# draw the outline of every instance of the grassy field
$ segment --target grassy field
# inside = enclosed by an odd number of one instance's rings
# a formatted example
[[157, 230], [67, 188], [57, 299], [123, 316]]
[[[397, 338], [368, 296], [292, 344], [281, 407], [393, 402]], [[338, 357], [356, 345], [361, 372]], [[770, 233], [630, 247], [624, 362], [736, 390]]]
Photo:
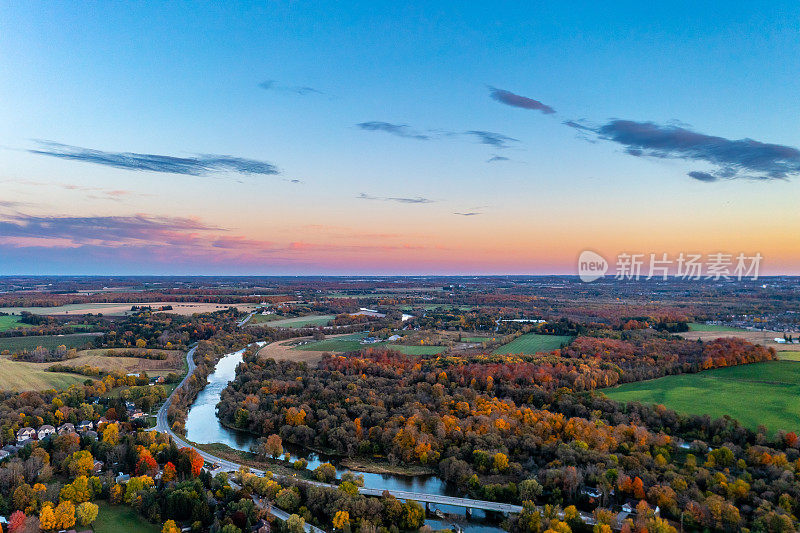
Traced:
[[800, 351], [780, 351], [776, 353], [778, 357], [781, 360], [800, 362]]
[[737, 331], [746, 331], [745, 329], [728, 326], [710, 324], [698, 323], [689, 323], [689, 331], [714, 332]]
[[493, 354], [533, 354], [541, 352], [547, 352], [561, 347], [562, 344], [567, 344], [572, 341], [573, 337], [567, 336], [545, 335], [532, 333], [528, 333], [494, 350]]
[[358, 334], [345, 335], [327, 339], [320, 341], [314, 341], [301, 345], [293, 347], [292, 350], [311, 351], [345, 352], [357, 350], [362, 347], [360, 340], [366, 336], [366, 333], [356, 333]]
[[324, 326], [334, 319], [335, 315], [310, 315], [308, 316], [276, 320], [271, 321], [270, 325], [274, 327], [299, 328], [311, 326]]
[[70, 304], [54, 307], [8, 307], [0, 308], [2, 312], [19, 314], [24, 311], [40, 315], [67, 315], [102, 314], [108, 316], [124, 316], [132, 313], [131, 306], [149, 306], [155, 309], [166, 305], [174, 308], [163, 312], [184, 315], [190, 315], [196, 313], [203, 313], [223, 310], [229, 307], [235, 307], [244, 312], [253, 311], [257, 306], [253, 304], [240, 303], [236, 304], [222, 304], [199, 302], [138, 302], [136, 303], [94, 303]]
[[160, 533], [161, 529], [159, 525], [149, 523], [134, 510], [130, 506], [124, 505], [113, 506], [104, 501], [97, 501], [99, 508], [99, 513], [93, 529], [95, 533], [114, 533], [122, 531], [129, 533]]
[[18, 391], [60, 389], [68, 388], [70, 385], [82, 383], [87, 378], [76, 374], [66, 373], [45, 372], [46, 364], [19, 362], [12, 361], [6, 358], [0, 358], [0, 390], [13, 390]]
[[485, 342], [490, 340], [494, 338], [492, 337], [462, 337], [462, 342], [477, 343]]
[[247, 323], [247, 325], [262, 324], [264, 323], [276, 321], [282, 318], [278, 315], [273, 314], [265, 315], [260, 314], [256, 314], [251, 317]]
[[91, 343], [96, 335], [88, 334], [70, 334], [68, 335], [57, 335], [14, 337], [0, 338], [0, 352], [7, 349], [11, 351], [26, 349], [33, 349], [39, 346], [52, 350], [63, 344], [68, 348], [81, 348]]
[[422, 345], [415, 345], [411, 346], [407, 345], [385, 344], [382, 343], [378, 346], [383, 346], [402, 353], [410, 355], [434, 355], [445, 351], [448, 348], [444, 346]]
[[18, 320], [22, 317], [18, 316], [7, 315], [9, 316], [0, 316], [0, 332], [23, 327], [31, 327], [31, 325], [22, 323]]
[[661, 404], [682, 413], [691, 414], [707, 414], [713, 417], [720, 417], [727, 414], [741, 422], [744, 426], [754, 429], [763, 424], [771, 431], [782, 429], [800, 431], [800, 402], [796, 401], [800, 393], [800, 363], [792, 361], [776, 361], [709, 370], [700, 373], [669, 376], [649, 381], [630, 383], [602, 391], [613, 400]]

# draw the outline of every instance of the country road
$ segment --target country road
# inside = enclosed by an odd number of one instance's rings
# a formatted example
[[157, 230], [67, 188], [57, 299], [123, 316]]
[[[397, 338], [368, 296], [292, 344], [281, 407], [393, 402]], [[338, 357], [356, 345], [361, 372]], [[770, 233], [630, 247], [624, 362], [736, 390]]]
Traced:
[[[389, 489], [360, 487], [359, 492], [364, 495], [371, 496], [380, 496], [385, 490], [400, 500], [411, 500], [428, 503], [507, 513], [518, 513], [522, 511], [522, 506], [513, 504], [487, 501], [434, 494]], [[158, 411], [155, 430], [169, 434], [179, 447], [188, 447], [197, 451], [206, 462], [216, 465], [213, 472], [237, 472], [242, 465], [213, 455], [198, 448], [175, 433], [169, 426], [167, 419], [167, 411], [178, 389], [182, 387], [192, 374], [196, 367], [193, 358], [195, 348], [191, 348], [187, 353], [186, 357], [189, 370], [187, 374]], [[285, 479], [335, 489], [336, 485], [289, 477], [274, 476], [278, 479]], [[591, 526], [594, 522], [593, 516], [586, 513], [581, 513], [584, 522]], [[255, 468], [248, 467], [251, 472], [262, 477], [266, 472]], [[276, 517], [283, 518], [284, 513], [278, 509], [270, 509]], [[307, 527], [306, 531], [313, 533], [319, 532], [317, 528]]]

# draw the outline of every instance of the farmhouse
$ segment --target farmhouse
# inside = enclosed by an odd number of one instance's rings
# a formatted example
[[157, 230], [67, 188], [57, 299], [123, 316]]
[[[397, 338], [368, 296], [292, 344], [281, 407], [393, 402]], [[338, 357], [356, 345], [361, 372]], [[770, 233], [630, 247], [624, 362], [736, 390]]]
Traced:
[[33, 439], [36, 434], [36, 430], [30, 427], [24, 427], [18, 431], [16, 436], [18, 444], [21, 444], [29, 440]]
[[42, 440], [51, 436], [56, 433], [56, 428], [51, 425], [44, 425], [39, 428], [37, 435], [39, 440]]

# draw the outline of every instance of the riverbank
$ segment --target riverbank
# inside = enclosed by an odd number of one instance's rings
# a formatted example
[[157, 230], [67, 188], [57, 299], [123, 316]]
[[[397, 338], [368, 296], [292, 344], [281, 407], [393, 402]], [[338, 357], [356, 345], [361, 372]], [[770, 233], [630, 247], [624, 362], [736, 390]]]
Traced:
[[342, 466], [354, 471], [378, 474], [385, 474], [403, 476], [425, 476], [435, 474], [435, 470], [429, 467], [418, 465], [400, 464], [402, 465], [392, 465], [384, 461], [374, 460], [367, 458], [344, 458], [339, 461]]

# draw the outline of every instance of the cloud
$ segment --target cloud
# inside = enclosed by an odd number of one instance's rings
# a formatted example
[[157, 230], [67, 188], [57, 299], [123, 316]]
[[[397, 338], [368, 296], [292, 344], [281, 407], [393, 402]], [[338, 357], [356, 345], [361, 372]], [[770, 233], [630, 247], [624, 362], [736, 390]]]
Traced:
[[477, 212], [454, 212], [453, 214], [466, 217], [471, 216], [475, 216], [480, 215], [483, 213]]
[[478, 138], [482, 144], [494, 146], [500, 148], [507, 148], [510, 142], [519, 142], [519, 140], [502, 134], [485, 131], [473, 130], [465, 132], [465, 134], [474, 136]]
[[415, 131], [405, 124], [395, 124], [379, 121], [372, 121], [356, 124], [356, 126], [363, 130], [385, 132], [396, 136], [420, 140], [431, 140], [430, 136]]
[[430, 199], [421, 197], [380, 197], [372, 196], [362, 192], [357, 198], [367, 200], [383, 201], [387, 201], [408, 204], [423, 204], [432, 203], [435, 201]]
[[687, 175], [699, 181], [706, 182], [714, 182], [720, 180], [715, 176], [706, 172], [696, 171], [690, 171]]
[[0, 220], [0, 234], [4, 240], [12, 239], [39, 239], [57, 242], [67, 242], [72, 245], [89, 244], [103, 244], [109, 246], [120, 246], [136, 242], [171, 244], [186, 243], [196, 239], [197, 232], [224, 231], [220, 228], [207, 225], [195, 219], [176, 217], [160, 217], [144, 215], [120, 216], [92, 216], [86, 217], [64, 216], [42, 216], [19, 214], [2, 216]]
[[531, 110], [541, 111], [544, 114], [554, 114], [556, 111], [551, 107], [539, 101], [504, 90], [493, 87], [490, 87], [490, 96], [495, 100], [506, 105]]
[[110, 152], [73, 146], [47, 141], [37, 141], [42, 148], [37, 150], [27, 150], [31, 153], [71, 160], [92, 163], [122, 169], [140, 171], [170, 173], [197, 176], [204, 176], [219, 173], [236, 173], [246, 175], [276, 175], [280, 172], [272, 163], [227, 155], [197, 155], [193, 157], [181, 157], [123, 152]]
[[296, 94], [303, 96], [316, 94], [321, 95], [325, 94], [324, 92], [308, 86], [287, 86], [281, 85], [275, 80], [267, 80], [258, 84], [259, 87], [265, 90]]
[[489, 159], [488, 158], [487, 163], [497, 162], [502, 161], [506, 161], [511, 160], [507, 157], [498, 155], [494, 155]]
[[663, 125], [652, 122], [642, 122], [614, 119], [600, 126], [589, 126], [573, 122], [564, 123], [569, 126], [592, 134], [598, 139], [616, 143], [624, 147], [626, 153], [633, 156], [701, 162], [711, 165], [713, 169], [706, 172], [692, 171], [689, 177], [706, 182], [728, 179], [783, 180], [800, 175], [800, 150], [790, 146], [760, 142], [749, 138], [733, 140], [696, 132], [676, 124]]

